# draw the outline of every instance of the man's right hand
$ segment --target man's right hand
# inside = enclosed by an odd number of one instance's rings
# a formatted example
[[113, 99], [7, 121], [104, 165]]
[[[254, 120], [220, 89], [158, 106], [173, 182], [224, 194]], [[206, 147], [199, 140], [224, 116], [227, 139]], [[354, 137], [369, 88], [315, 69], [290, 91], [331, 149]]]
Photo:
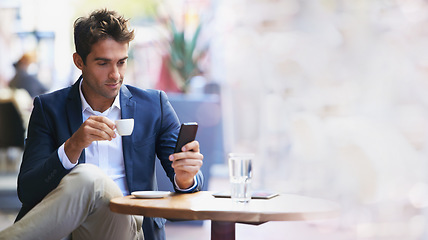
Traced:
[[90, 116], [79, 128], [64, 144], [64, 150], [71, 163], [76, 164], [82, 151], [87, 147], [94, 141], [111, 140], [116, 137], [116, 133], [114, 132], [115, 124], [109, 119], [105, 117], [101, 116]]

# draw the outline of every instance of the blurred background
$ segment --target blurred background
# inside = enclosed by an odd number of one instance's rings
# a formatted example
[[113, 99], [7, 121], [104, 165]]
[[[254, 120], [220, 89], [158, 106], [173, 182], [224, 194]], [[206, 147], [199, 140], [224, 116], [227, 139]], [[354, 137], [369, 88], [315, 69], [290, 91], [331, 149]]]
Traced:
[[[73, 64], [73, 22], [77, 17], [89, 14], [93, 9], [104, 8], [114, 9], [129, 19], [137, 36], [130, 46], [128, 69], [125, 82], [142, 88], [157, 88], [167, 92], [182, 121], [197, 121], [200, 125], [199, 138], [205, 158], [203, 173], [209, 177], [208, 190], [218, 191], [228, 189], [226, 157], [228, 152], [254, 152], [256, 156], [253, 186], [257, 189], [267, 189], [285, 193], [293, 193], [333, 200], [343, 207], [338, 219], [312, 222], [267, 223], [260, 226], [237, 226], [238, 239], [247, 233], [246, 239], [257, 239], [272, 233], [271, 239], [393, 239], [401, 240], [428, 239], [428, 72], [428, 0], [200, 0], [131, 0], [111, 1], [89, 0], [0, 0], [0, 140], [0, 229], [12, 224], [19, 204], [16, 195], [16, 177], [22, 154], [22, 144], [34, 96], [28, 91], [11, 83], [20, 70], [31, 76], [32, 86], [39, 86], [40, 93], [53, 91], [70, 85], [77, 80], [79, 73]], [[177, 226], [170, 224], [167, 228], [167, 239], [200, 239], [205, 234], [209, 239], [209, 225]], [[27, 67], [20, 69], [21, 62], [28, 62]]]

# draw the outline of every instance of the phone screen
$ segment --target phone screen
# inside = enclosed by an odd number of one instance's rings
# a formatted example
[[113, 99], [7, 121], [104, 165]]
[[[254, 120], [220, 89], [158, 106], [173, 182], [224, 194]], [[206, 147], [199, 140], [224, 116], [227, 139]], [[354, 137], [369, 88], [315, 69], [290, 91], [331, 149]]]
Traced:
[[188, 123], [183, 123], [181, 126], [178, 137], [174, 152], [177, 153], [177, 152], [181, 152], [182, 147], [188, 143], [195, 140], [198, 127], [198, 124], [195, 122], [192, 122]]

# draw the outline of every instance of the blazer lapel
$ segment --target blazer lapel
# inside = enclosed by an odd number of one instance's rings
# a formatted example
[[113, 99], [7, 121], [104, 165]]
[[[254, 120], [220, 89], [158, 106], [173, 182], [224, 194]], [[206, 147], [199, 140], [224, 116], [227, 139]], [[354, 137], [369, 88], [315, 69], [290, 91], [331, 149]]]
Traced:
[[121, 88], [120, 94], [120, 98], [121, 110], [122, 119], [130, 118], [134, 118], [136, 103], [136, 102], [132, 100], [132, 95], [128, 88], [124, 85]]
[[[82, 76], [80, 76], [76, 83], [72, 86], [67, 99], [66, 108], [68, 124], [70, 132], [70, 136], [75, 132], [76, 132], [83, 122], [82, 111], [82, 107], [79, 90], [80, 81], [82, 80]], [[83, 150], [82, 153], [79, 158], [79, 163], [84, 163], [85, 161], [85, 150]]]
[[[132, 153], [132, 135], [130, 136], [122, 137], [122, 145], [124, 160], [126, 176], [128, 185], [128, 189], [132, 189], [132, 183], [131, 179], [133, 179], [133, 164], [131, 155]], [[121, 116], [123, 118], [121, 119], [134, 118], [136, 106], [136, 102], [132, 99], [132, 95], [128, 88], [124, 85], [122, 85], [120, 93]]]

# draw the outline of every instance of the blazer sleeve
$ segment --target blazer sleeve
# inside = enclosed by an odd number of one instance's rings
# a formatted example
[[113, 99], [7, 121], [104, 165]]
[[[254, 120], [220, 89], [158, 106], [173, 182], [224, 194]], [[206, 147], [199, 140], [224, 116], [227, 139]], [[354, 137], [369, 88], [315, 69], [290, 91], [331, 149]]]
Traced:
[[[20, 171], [18, 178], [18, 196], [23, 205], [30, 208], [38, 203], [51, 191], [56, 188], [60, 181], [69, 171], [64, 168], [61, 163], [57, 154], [58, 144], [56, 140], [56, 132], [52, 128], [53, 123], [49, 121], [49, 114], [45, 113], [40, 97], [36, 97], [34, 101], [34, 107], [30, 119], [24, 153]], [[64, 115], [64, 123], [67, 122]]]
[[[172, 106], [169, 101], [164, 91], [160, 91], [161, 117], [161, 125], [159, 135], [156, 146], [157, 155], [160, 160], [163, 167], [168, 177], [172, 183], [176, 192], [183, 192], [176, 188], [174, 182], [174, 177], [175, 175], [174, 170], [171, 166], [171, 162], [169, 159], [169, 155], [173, 153], [178, 136], [180, 125], [179, 120]], [[197, 185], [191, 192], [201, 191], [203, 184], [203, 175], [201, 171], [199, 171], [196, 176]]]

